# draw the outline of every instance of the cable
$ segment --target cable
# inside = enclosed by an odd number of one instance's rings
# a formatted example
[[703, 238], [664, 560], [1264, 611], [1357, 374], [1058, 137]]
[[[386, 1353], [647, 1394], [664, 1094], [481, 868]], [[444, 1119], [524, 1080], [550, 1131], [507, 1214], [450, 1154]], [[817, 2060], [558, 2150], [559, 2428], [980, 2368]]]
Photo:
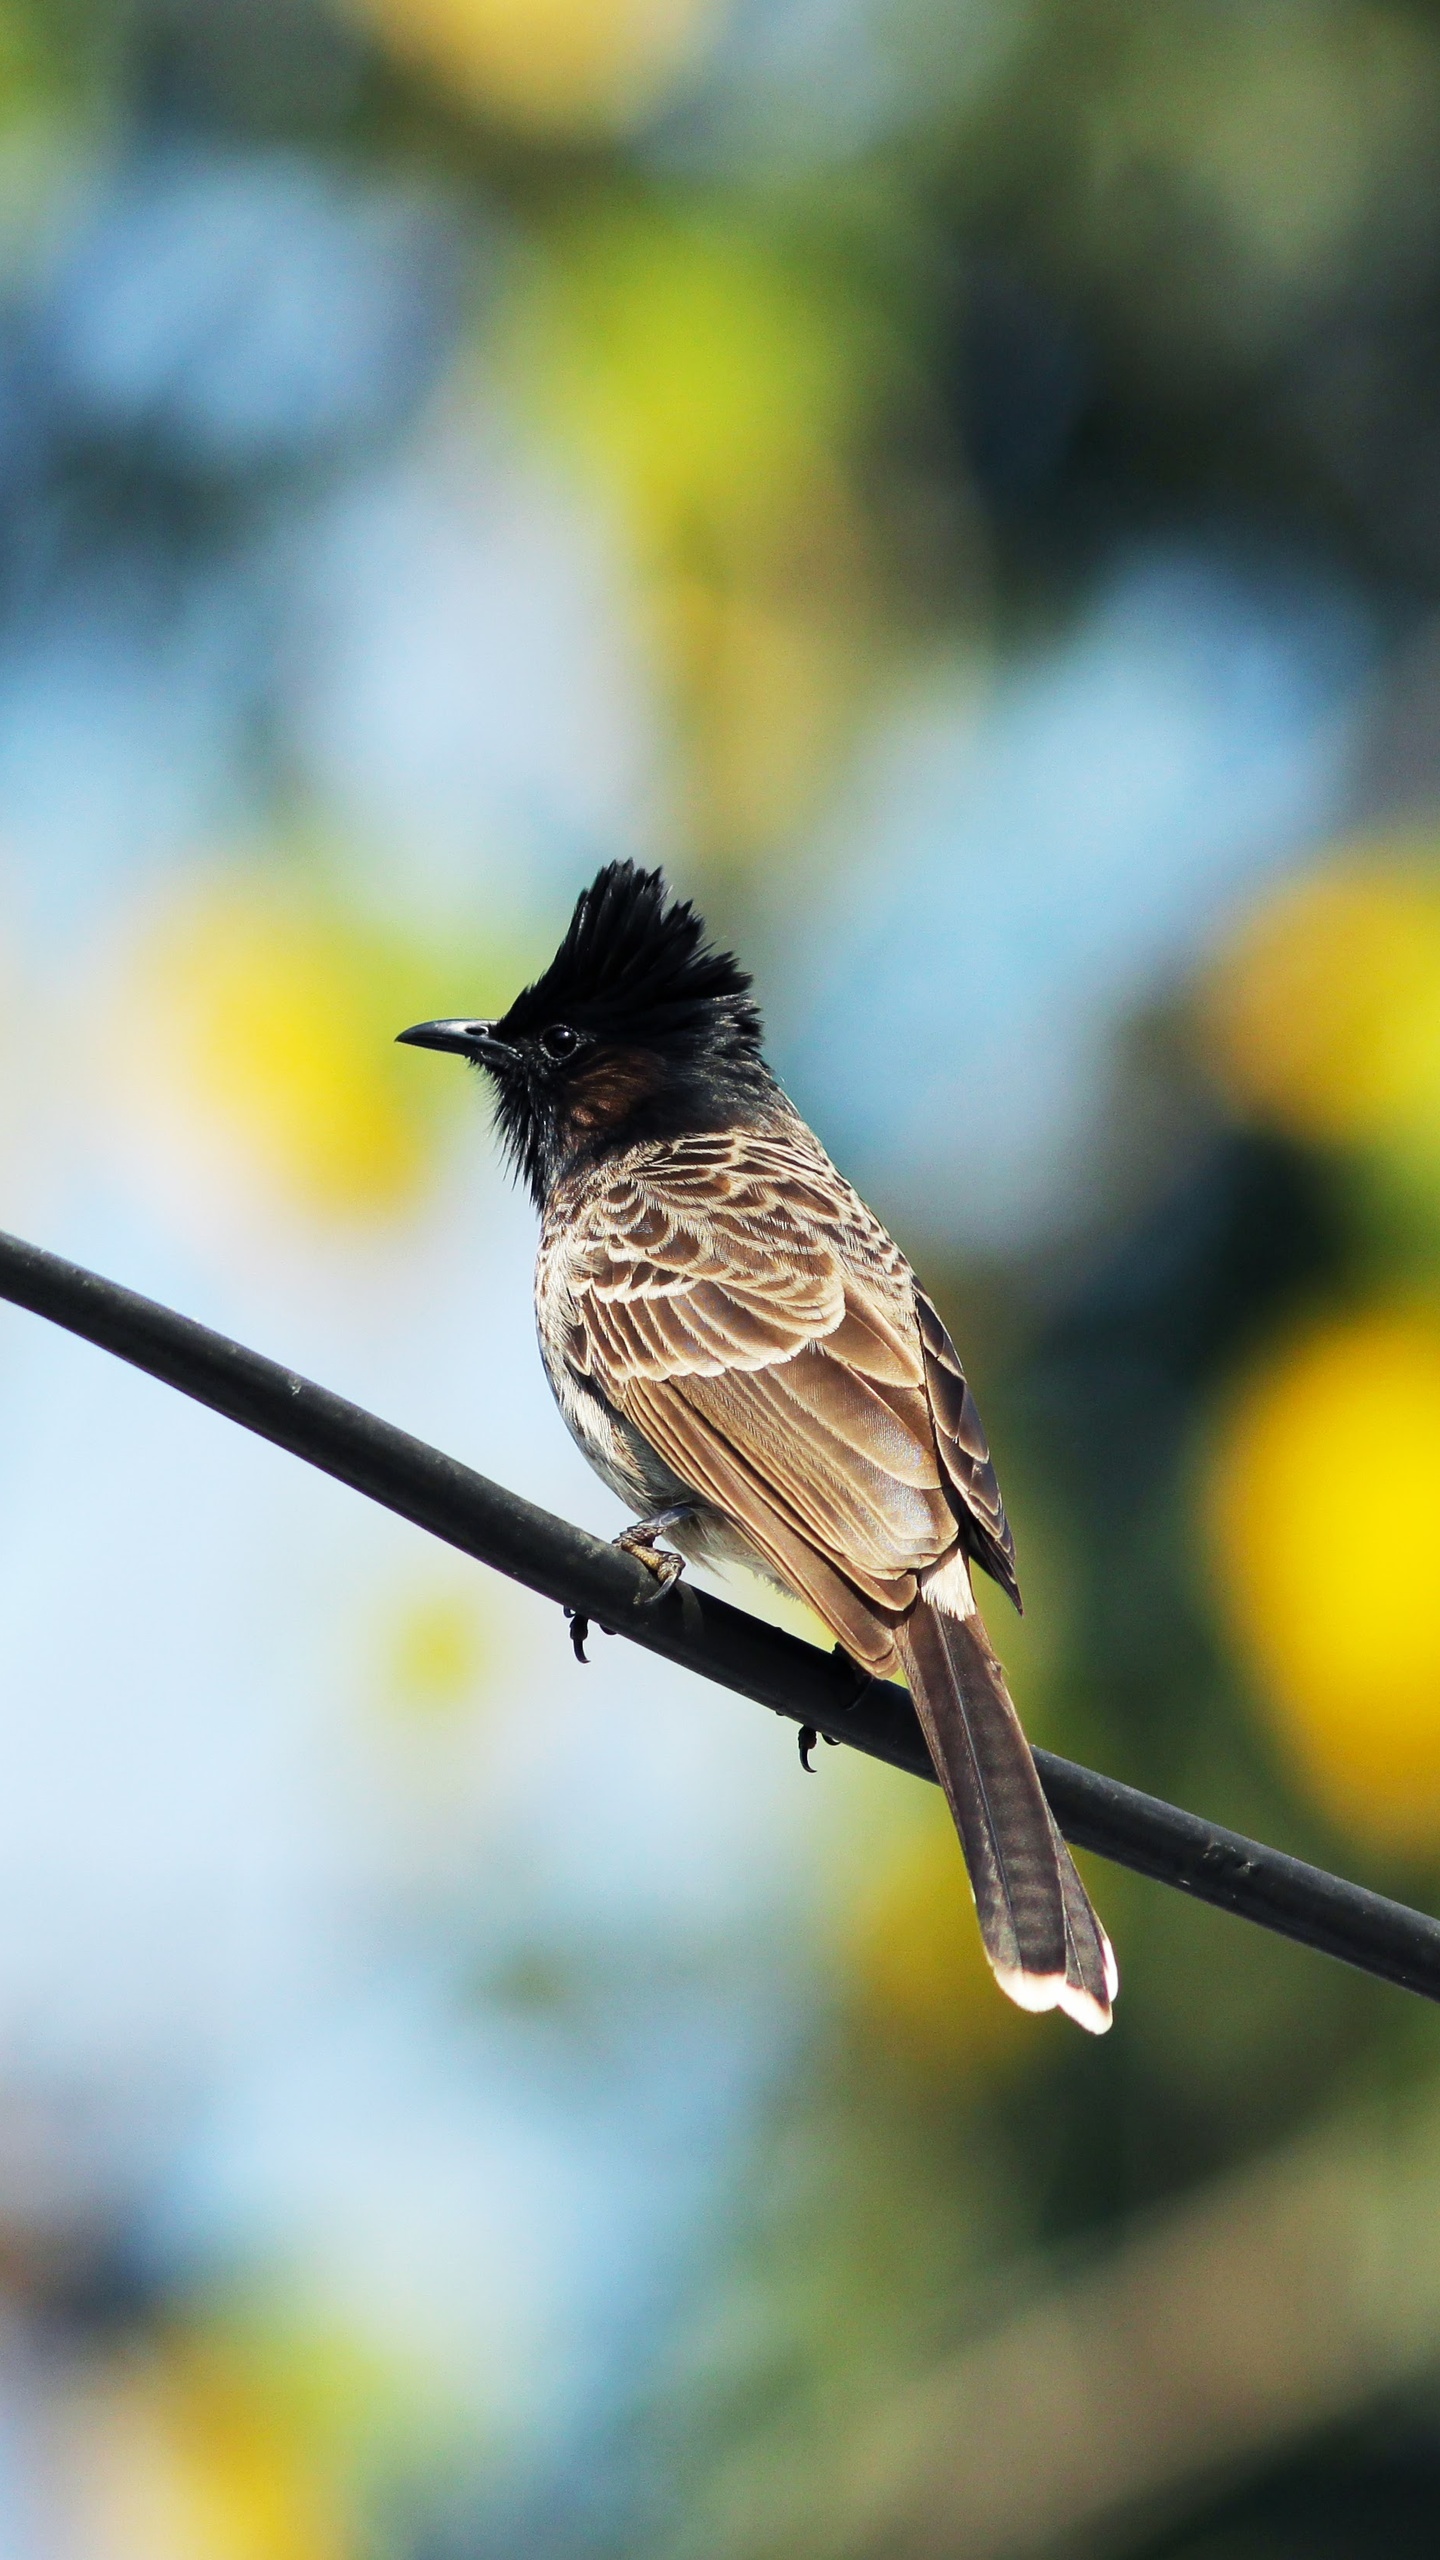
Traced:
[[[657, 1597], [654, 1579], [642, 1565], [346, 1400], [197, 1323], [20, 1239], [0, 1233], [0, 1296], [54, 1322], [269, 1440], [490, 1567], [657, 1654], [899, 1769], [933, 1780], [928, 1753], [905, 1689], [862, 1676], [844, 1655], [825, 1653], [682, 1581]], [[1061, 1829], [1072, 1843], [1433, 2000], [1440, 2000], [1440, 1922], [1053, 1754], [1036, 1752], [1040, 1774]]]

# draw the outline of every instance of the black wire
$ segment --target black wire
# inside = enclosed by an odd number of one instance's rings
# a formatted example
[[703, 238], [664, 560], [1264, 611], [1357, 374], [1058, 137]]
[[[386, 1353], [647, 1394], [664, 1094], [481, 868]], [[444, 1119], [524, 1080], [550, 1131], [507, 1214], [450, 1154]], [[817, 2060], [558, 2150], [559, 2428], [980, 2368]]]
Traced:
[[[0, 1233], [0, 1296], [47, 1318], [275, 1443], [471, 1556], [599, 1625], [824, 1734], [919, 1777], [934, 1776], [907, 1691], [860, 1675], [844, 1656], [818, 1650], [683, 1582], [661, 1593], [642, 1565], [322, 1387], [195, 1322], [24, 1241]], [[1061, 1829], [1073, 1843], [1415, 1992], [1440, 2001], [1440, 1922], [1050, 1753], [1036, 1752], [1040, 1774]]]

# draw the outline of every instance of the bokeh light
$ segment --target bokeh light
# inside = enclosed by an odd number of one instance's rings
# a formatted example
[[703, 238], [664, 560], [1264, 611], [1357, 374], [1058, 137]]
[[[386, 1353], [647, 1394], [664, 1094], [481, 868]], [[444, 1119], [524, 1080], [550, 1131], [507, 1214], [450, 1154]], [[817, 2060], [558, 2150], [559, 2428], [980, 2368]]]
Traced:
[[509, 0], [347, 0], [403, 58], [422, 66], [498, 121], [551, 138], [586, 136], [622, 130], [651, 111], [698, 58], [720, 17], [722, 0], [529, 0], [519, 8]]
[[416, 1076], [395, 1052], [395, 1034], [422, 1011], [417, 998], [432, 985], [436, 961], [396, 931], [358, 917], [332, 896], [276, 869], [237, 865], [192, 882], [148, 918], [119, 991], [110, 1056], [140, 1118], [165, 1140], [202, 1188], [207, 1165], [213, 1186], [228, 1180], [321, 1216], [388, 1219], [413, 1202], [432, 1163], [437, 1114], [455, 1095]]
[[1397, 1140], [1429, 1128], [1440, 1147], [1440, 860], [1429, 843], [1406, 848], [1383, 844], [1295, 883], [1256, 911], [1225, 951], [1205, 987], [1200, 1018], [1208, 1055], [1238, 1106], [1303, 1139], [1332, 1143]]
[[1256, 1374], [1219, 1426], [1208, 1464], [1207, 1497], [1221, 1602], [1280, 1737], [1340, 1827], [1422, 1850], [1440, 1841], [1440, 1571], [1440, 1314], [1424, 1309], [1369, 1312], [1330, 1323], [1301, 1338]]
[[474, 1598], [469, 1592], [437, 1588], [414, 1593], [400, 1613], [392, 1630], [389, 1691], [397, 1706], [417, 1720], [447, 1720], [472, 1702], [494, 1667], [494, 1649]]

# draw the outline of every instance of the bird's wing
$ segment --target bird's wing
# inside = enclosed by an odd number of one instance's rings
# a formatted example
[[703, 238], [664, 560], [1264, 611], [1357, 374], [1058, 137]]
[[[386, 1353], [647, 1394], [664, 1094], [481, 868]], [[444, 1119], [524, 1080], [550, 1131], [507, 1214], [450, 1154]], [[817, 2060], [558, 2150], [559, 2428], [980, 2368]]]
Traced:
[[1016, 1569], [1014, 1541], [978, 1408], [947, 1330], [927, 1296], [916, 1287], [915, 1300], [924, 1357], [926, 1385], [941, 1460], [952, 1494], [961, 1507], [967, 1551], [1004, 1589], [1019, 1610], [1022, 1604]]
[[919, 1577], [957, 1543], [957, 1483], [931, 1404], [913, 1276], [888, 1236], [824, 1157], [785, 1136], [744, 1134], [645, 1148], [594, 1186], [563, 1225], [566, 1357], [650, 1443], [680, 1479], [731, 1517], [780, 1576], [810, 1599], [848, 1649], [880, 1662], [889, 1638], [872, 1613], [901, 1614], [915, 1601]]

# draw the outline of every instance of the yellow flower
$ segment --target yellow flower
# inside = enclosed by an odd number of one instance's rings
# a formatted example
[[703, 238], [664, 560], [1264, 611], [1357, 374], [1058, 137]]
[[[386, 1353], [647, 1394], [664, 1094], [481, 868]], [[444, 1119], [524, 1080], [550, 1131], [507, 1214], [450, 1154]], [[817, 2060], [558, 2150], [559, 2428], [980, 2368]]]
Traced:
[[1395, 1309], [1336, 1320], [1299, 1338], [1245, 1384], [1224, 1415], [1209, 1453], [1205, 1499], [1222, 1605], [1275, 1726], [1319, 1798], [1342, 1823], [1398, 1845], [1417, 1847], [1440, 1840], [1440, 1320], [1425, 1310]]
[[90, 2383], [80, 2499], [85, 2536], [120, 2560], [352, 2560], [360, 2547], [344, 2483], [327, 2445], [249, 2372], [206, 2337], [181, 2333], [102, 2371]]
[[654, 109], [705, 50], [719, 17], [718, 0], [345, 0], [353, 14], [363, 17], [399, 56], [422, 67], [499, 122], [532, 134], [559, 139], [625, 130]]
[[1440, 870], [1415, 855], [1340, 864], [1290, 885], [1256, 911], [1211, 974], [1199, 1004], [1202, 1036], [1221, 1082], [1246, 1111], [1303, 1139], [1325, 1142], [1411, 1141], [1424, 1132], [1440, 1135]]
[[133, 1104], [200, 1180], [219, 1163], [226, 1178], [330, 1216], [383, 1217], [408, 1208], [428, 1171], [435, 1113], [450, 1106], [438, 1079], [417, 1077], [394, 1036], [408, 1021], [429, 1014], [463, 975], [468, 1002], [477, 998], [474, 969], [413, 950], [396, 932], [361, 921], [312, 882], [261, 865], [216, 872], [179, 892], [144, 925], [121, 987], [111, 1051]]

